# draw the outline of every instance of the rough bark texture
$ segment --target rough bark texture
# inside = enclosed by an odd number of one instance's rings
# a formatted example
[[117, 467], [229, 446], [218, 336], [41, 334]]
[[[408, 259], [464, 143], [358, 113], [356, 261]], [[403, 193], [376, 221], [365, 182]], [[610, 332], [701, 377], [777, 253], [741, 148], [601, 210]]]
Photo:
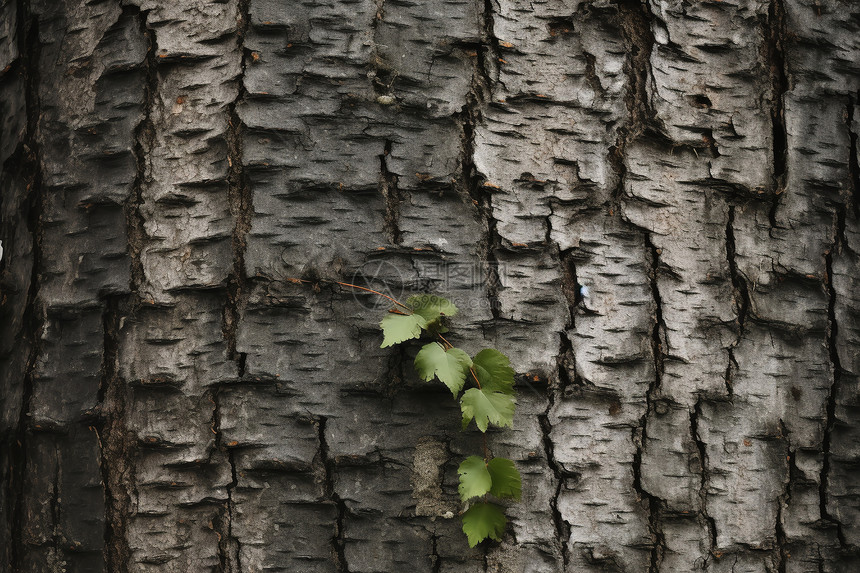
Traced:
[[[185, 1], [5, 0], [0, 3], [0, 241], [0, 571], [449, 572], [488, 571], [846, 573], [860, 570], [860, 10], [854, 0], [479, 0]], [[294, 284], [288, 278], [351, 280], [369, 264], [394, 287], [444, 289], [462, 309], [452, 335], [470, 351], [493, 345], [510, 355], [521, 379], [515, 430], [491, 433], [491, 450], [516, 460], [526, 482], [503, 541], [469, 549], [459, 529], [456, 466], [481, 447], [475, 434], [457, 432], [458, 410], [444, 386], [419, 381], [410, 369], [415, 347], [380, 349], [376, 300], [329, 286]]]

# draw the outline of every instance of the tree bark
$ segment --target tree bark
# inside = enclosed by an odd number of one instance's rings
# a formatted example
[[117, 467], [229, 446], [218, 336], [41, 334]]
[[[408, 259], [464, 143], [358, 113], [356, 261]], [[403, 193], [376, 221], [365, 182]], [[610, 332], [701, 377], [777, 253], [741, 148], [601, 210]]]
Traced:
[[[487, 571], [845, 573], [860, 569], [860, 151], [860, 11], [853, 0], [452, 0], [414, 3], [395, 0], [165, 2], [150, 0], [5, 0], [0, 29], [0, 241], [0, 571], [444, 572]], [[505, 539], [469, 549], [458, 518], [457, 463], [481, 448], [477, 432], [459, 432], [459, 408], [444, 385], [420, 381], [411, 371], [416, 346], [381, 349], [379, 299], [331, 284], [370, 279], [397, 294], [428, 290], [451, 298], [462, 310], [452, 323], [452, 340], [472, 353], [491, 345], [508, 354], [518, 374], [519, 401], [514, 429], [490, 432], [492, 453], [514, 459], [523, 475], [523, 501], [510, 507]]]

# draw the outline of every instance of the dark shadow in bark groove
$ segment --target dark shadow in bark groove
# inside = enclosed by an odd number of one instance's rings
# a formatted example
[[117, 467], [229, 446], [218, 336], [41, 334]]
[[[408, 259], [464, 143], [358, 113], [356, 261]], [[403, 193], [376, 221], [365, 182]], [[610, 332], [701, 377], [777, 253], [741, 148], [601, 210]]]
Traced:
[[649, 573], [658, 573], [666, 546], [661, 517], [666, 506], [665, 501], [645, 490], [641, 483], [642, 457], [647, 437], [647, 419], [652, 410], [652, 403], [662, 384], [666, 348], [665, 339], [665, 327], [662, 314], [662, 304], [657, 280], [659, 269], [659, 251], [651, 241], [649, 233], [645, 232], [643, 236], [647, 251], [646, 255], [651, 264], [650, 275], [650, 288], [655, 305], [654, 312], [654, 326], [652, 332], [652, 350], [655, 367], [655, 379], [646, 393], [646, 407], [637, 427], [632, 428], [632, 440], [636, 447], [632, 466], [633, 472], [633, 488], [641, 498], [647, 501], [649, 528], [654, 538], [654, 545], [651, 551]]
[[729, 360], [726, 371], [725, 378], [726, 389], [730, 398], [734, 395], [733, 383], [734, 374], [739, 367], [734, 355], [734, 349], [740, 342], [745, 331], [745, 324], [751, 304], [748, 284], [746, 279], [738, 269], [736, 259], [736, 241], [734, 233], [735, 205], [729, 205], [728, 219], [726, 227], [726, 255], [735, 294], [735, 305], [737, 309], [737, 317], [738, 331], [736, 339], [727, 349]]
[[402, 245], [402, 233], [399, 227], [399, 221], [400, 203], [402, 199], [400, 192], [397, 185], [398, 181], [397, 175], [389, 171], [387, 164], [387, 157], [390, 155], [392, 147], [392, 140], [386, 140], [384, 144], [384, 152], [379, 156], [380, 164], [379, 189], [384, 199], [386, 208], [384, 218], [385, 227], [390, 240], [393, 245]]
[[768, 41], [765, 47], [765, 61], [770, 62], [771, 92], [772, 101], [771, 112], [773, 156], [773, 182], [774, 188], [771, 208], [769, 212], [771, 229], [778, 227], [777, 212], [781, 196], [785, 189], [787, 169], [787, 128], [785, 122], [784, 98], [789, 89], [789, 84], [785, 54], [787, 39], [785, 8], [782, 0], [770, 0], [765, 32]]
[[33, 391], [33, 376], [40, 350], [40, 332], [45, 318], [39, 308], [39, 270], [42, 258], [42, 214], [44, 210], [44, 191], [42, 179], [40, 149], [37, 138], [39, 120], [41, 114], [38, 90], [39, 80], [39, 61], [41, 53], [38, 18], [31, 14], [29, 2], [25, 0], [17, 0], [17, 31], [19, 46], [20, 71], [25, 84], [26, 131], [22, 143], [10, 159], [18, 162], [17, 171], [19, 179], [29, 188], [27, 200], [27, 227], [32, 237], [33, 263], [22, 326], [21, 339], [28, 353], [22, 384], [22, 398], [17, 424], [9, 453], [11, 472], [8, 488], [9, 502], [7, 506], [11, 509], [11, 546], [9, 550], [11, 570], [23, 570], [25, 551], [24, 526], [24, 485], [28, 461], [27, 450], [28, 438], [31, 434], [29, 420]]
[[131, 268], [130, 287], [132, 291], [139, 293], [145, 282], [144, 270], [140, 255], [147, 238], [144, 219], [139, 208], [143, 204], [142, 191], [147, 175], [147, 156], [154, 145], [155, 131], [152, 119], [152, 111], [155, 104], [158, 92], [157, 60], [156, 56], [157, 42], [155, 31], [147, 27], [147, 15], [138, 11], [140, 32], [146, 38], [147, 50], [145, 58], [142, 64], [144, 72], [144, 101], [143, 118], [134, 130], [133, 154], [136, 162], [136, 172], [131, 192], [124, 205], [128, 238], [128, 246]]
[[327, 499], [334, 503], [337, 509], [336, 528], [335, 535], [331, 540], [336, 572], [341, 573], [349, 573], [349, 569], [345, 554], [344, 525], [348, 510], [344, 501], [339, 497], [334, 488], [334, 480], [335, 468], [334, 461], [329, 458], [329, 449], [325, 435], [327, 420], [326, 416], [320, 416], [316, 422], [319, 440], [319, 458], [323, 472], [324, 492]]
[[860, 92], [857, 98], [849, 97], [847, 107], [846, 124], [849, 135], [849, 167], [850, 195], [847, 202], [851, 205], [855, 219], [860, 219], [860, 165], [858, 165], [858, 134], [853, 131], [853, 125], [855, 117], [855, 107], [860, 99]]
[[829, 298], [828, 305], [827, 345], [829, 352], [832, 371], [832, 382], [827, 400], [826, 417], [822, 447], [823, 455], [823, 461], [819, 483], [819, 506], [821, 519], [835, 526], [840, 546], [844, 548], [848, 546], [841, 524], [827, 509], [827, 492], [831, 461], [831, 453], [830, 449], [833, 429], [837, 421], [835, 412], [837, 396], [841, 393], [841, 387], [842, 367], [837, 345], [838, 337], [838, 324], [835, 310], [837, 293], [833, 284], [833, 251], [840, 247], [839, 237], [845, 231], [839, 227], [844, 225], [844, 217], [837, 216], [837, 227], [834, 232], [834, 244], [825, 256], [826, 272], [826, 286]]
[[232, 239], [233, 268], [227, 279], [227, 299], [224, 310], [223, 334], [228, 346], [228, 357], [238, 363], [239, 379], [244, 376], [246, 354], [237, 352], [236, 339], [242, 299], [247, 290], [247, 278], [245, 268], [246, 235], [250, 231], [253, 208], [252, 193], [244, 167], [243, 152], [244, 126], [237, 110], [237, 106], [245, 97], [244, 77], [249, 53], [244, 47], [244, 38], [249, 22], [249, 0], [242, 0], [239, 5], [239, 20], [237, 30], [238, 48], [242, 54], [241, 72], [237, 80], [237, 96], [228, 106], [228, 122], [227, 139], [229, 167], [227, 176], [229, 209], [234, 220]]
[[485, 237], [479, 250], [485, 259], [480, 262], [486, 266], [486, 279], [487, 297], [493, 318], [500, 319], [500, 302], [498, 296], [498, 290], [500, 283], [496, 253], [502, 248], [502, 240], [497, 230], [496, 221], [493, 216], [492, 195], [484, 185], [483, 176], [477, 172], [473, 162], [475, 127], [481, 120], [481, 108], [484, 92], [489, 89], [483, 82], [486, 78], [473, 78], [472, 86], [467, 105], [461, 114], [462, 142], [462, 178], [466, 188], [465, 190], [487, 225]]
[[710, 465], [706, 447], [699, 434], [699, 419], [702, 413], [701, 408], [702, 398], [700, 395], [690, 414], [691, 435], [696, 446], [700, 460], [701, 470], [701, 478], [699, 492], [699, 497], [702, 510], [702, 514], [708, 526], [710, 549], [711, 555], [715, 552], [717, 545], [717, 529], [715, 519], [709, 515], [707, 508], [707, 487], [710, 479], [709, 470]]
[[779, 420], [781, 438], [785, 441], [787, 473], [787, 478], [784, 487], [783, 493], [778, 497], [776, 519], [775, 527], [778, 557], [777, 566], [778, 573], [786, 573], [786, 565], [789, 555], [788, 538], [782, 524], [783, 508], [787, 506], [791, 500], [792, 477], [794, 466], [794, 455], [792, 451], [789, 436], [789, 431], [782, 419]]
[[215, 433], [215, 449], [225, 452], [230, 468], [231, 482], [226, 486], [227, 498], [224, 512], [219, 521], [217, 528], [219, 532], [218, 551], [220, 573], [241, 573], [240, 544], [233, 534], [233, 522], [235, 506], [233, 496], [238, 484], [238, 476], [236, 467], [234, 450], [227, 447], [223, 440], [223, 434], [221, 426], [221, 386], [212, 393], [213, 411], [213, 417], [212, 426]]
[[571, 525], [565, 521], [558, 507], [558, 503], [564, 484], [564, 473], [554, 456], [554, 445], [551, 438], [551, 424], [549, 420], [549, 414], [555, 403], [555, 392], [549, 392], [549, 403], [546, 411], [538, 417], [542, 433], [542, 440], [547, 462], [554, 475], [556, 482], [556, 489], [550, 503], [553, 519], [560, 548], [564, 570], [568, 569], [570, 558], [570, 554], [568, 545], [571, 533]]
[[135, 471], [133, 460], [136, 441], [127, 427], [127, 405], [130, 400], [129, 390], [125, 381], [119, 377], [119, 336], [120, 324], [124, 318], [130, 316], [133, 303], [130, 297], [113, 297], [107, 301], [103, 315], [104, 347], [101, 382], [99, 392], [100, 423], [96, 425], [101, 447], [101, 457], [100, 461], [105, 498], [105, 564], [108, 571], [120, 573], [127, 571], [131, 553], [127, 539], [127, 522], [131, 512], [132, 500], [130, 489]]

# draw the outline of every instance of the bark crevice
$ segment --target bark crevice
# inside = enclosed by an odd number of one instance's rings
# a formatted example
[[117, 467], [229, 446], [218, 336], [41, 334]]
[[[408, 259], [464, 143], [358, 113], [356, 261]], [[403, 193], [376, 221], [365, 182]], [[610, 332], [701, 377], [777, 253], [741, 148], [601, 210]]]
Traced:
[[[629, 116], [624, 125], [618, 129], [616, 143], [609, 150], [609, 160], [619, 178], [618, 186], [613, 194], [613, 203], [617, 201], [623, 191], [622, 183], [626, 172], [624, 161], [626, 148], [646, 131], [661, 135], [665, 130], [660, 128], [656, 112], [651, 104], [648, 92], [648, 83], [653, 76], [650, 59], [655, 41], [651, 26], [653, 19], [649, 3], [638, 0], [617, 0], [617, 5], [619, 26], [627, 48], [627, 54], [624, 68], [627, 78], [627, 89], [625, 97], [625, 103]], [[588, 78], [588, 64], [585, 71]]]
[[662, 302], [657, 281], [660, 250], [652, 243], [649, 233], [645, 232], [643, 236], [646, 249], [646, 254], [651, 266], [649, 271], [650, 287], [654, 303], [654, 326], [652, 330], [652, 350], [655, 372], [655, 377], [646, 393], [646, 403], [644, 411], [637, 426], [633, 428], [633, 442], [636, 447], [633, 460], [633, 487], [641, 499], [645, 500], [647, 505], [649, 528], [654, 538], [654, 544], [651, 550], [649, 573], [658, 573], [666, 546], [662, 525], [662, 514], [666, 505], [665, 501], [647, 491], [642, 484], [642, 460], [647, 440], [647, 424], [648, 418], [653, 409], [652, 405], [656, 394], [661, 389], [666, 346], [663, 340], [665, 327], [662, 314]]
[[439, 536], [434, 533], [431, 536], [431, 573], [440, 573], [442, 564], [441, 559], [438, 553], [438, 544]]
[[555, 529], [563, 564], [563, 570], [567, 572], [570, 561], [570, 551], [568, 545], [571, 533], [571, 525], [565, 521], [558, 506], [559, 499], [563, 490], [565, 476], [562, 467], [556, 460], [554, 454], [554, 445], [551, 435], [552, 427], [549, 415], [555, 403], [555, 393], [549, 392], [549, 405], [545, 412], [539, 415], [538, 419], [542, 433], [542, 439], [544, 450], [548, 465], [552, 471], [556, 482], [556, 488], [550, 503]]
[[587, 384], [578, 374], [576, 366], [576, 359], [573, 347], [573, 343], [567, 332], [575, 331], [577, 307], [583, 302], [583, 286], [579, 284], [574, 249], [568, 249], [559, 253], [559, 258], [562, 269], [562, 293], [566, 300], [569, 315], [564, 330], [559, 332], [560, 341], [556, 362], [558, 369], [558, 390], [563, 395], [570, 386], [583, 386]]
[[334, 462], [329, 455], [329, 448], [326, 437], [326, 428], [327, 420], [326, 416], [319, 416], [315, 423], [318, 431], [319, 449], [318, 456], [321, 468], [324, 493], [326, 499], [335, 505], [336, 509], [335, 535], [331, 538], [332, 553], [337, 573], [349, 573], [349, 568], [345, 553], [345, 541], [344, 532], [345, 522], [348, 511], [345, 503], [336, 492], [334, 487], [336, 467]]
[[730, 278], [733, 286], [738, 328], [737, 336], [734, 342], [727, 348], [728, 362], [725, 375], [725, 384], [728, 395], [732, 398], [734, 391], [733, 384], [734, 374], [739, 367], [735, 357], [734, 350], [740, 342], [745, 332], [746, 319], [750, 311], [751, 301], [748, 282], [739, 269], [737, 263], [737, 256], [734, 226], [736, 209], [735, 205], [729, 205], [725, 236], [726, 240], [726, 256], [730, 274]]
[[493, 319], [500, 319], [500, 302], [498, 294], [501, 283], [496, 253], [502, 248], [502, 238], [498, 232], [495, 219], [493, 215], [492, 196], [482, 177], [478, 172], [474, 164], [475, 136], [476, 125], [481, 121], [481, 104], [483, 91], [490, 88], [482, 83], [485, 78], [473, 78], [472, 88], [461, 116], [462, 177], [466, 192], [487, 226], [478, 254], [484, 257], [482, 263], [486, 269], [486, 294]]
[[[485, 50], [479, 59], [478, 66], [482, 79], [489, 93], [491, 93], [493, 80], [490, 75], [492, 71], [497, 71], [500, 62], [502, 58], [501, 46], [498, 38], [495, 33], [492, 0], [484, 0], [482, 18], [482, 41], [485, 46]], [[498, 76], [496, 80], [504, 89], [508, 89]]]
[[767, 39], [765, 61], [770, 62], [770, 74], [772, 98], [771, 107], [772, 140], [773, 152], [773, 183], [774, 187], [769, 217], [771, 232], [778, 227], [777, 216], [781, 196], [785, 189], [787, 174], [788, 133], [785, 118], [785, 105], [784, 98], [790, 87], [788, 77], [785, 50], [788, 44], [784, 0], [771, 0], [768, 11], [766, 35]]
[[[850, 206], [855, 218], [860, 220], [860, 164], [858, 164], [858, 135], [853, 129], [857, 100], [849, 96], [848, 100], [846, 118], [846, 125], [849, 136], [849, 160], [848, 164], [849, 178], [849, 196], [845, 202]], [[858, 93], [858, 99], [860, 99], [860, 93]]]
[[[740, 339], [744, 333], [745, 324], [751, 305], [750, 293], [747, 281], [737, 266], [737, 259], [736, 242], [734, 229], [736, 207], [730, 204], [728, 212], [728, 218], [726, 228], [726, 253], [730, 274], [731, 281], [735, 291], [735, 303], [737, 307], [738, 338], [732, 347], [736, 346]], [[738, 302], [738, 295], [740, 299]]]
[[708, 527], [709, 536], [710, 554], [713, 555], [717, 552], [717, 529], [715, 519], [709, 515], [708, 509], [707, 490], [710, 479], [709, 469], [710, 465], [705, 442], [702, 440], [699, 429], [699, 420], [702, 414], [702, 397], [699, 396], [693, 408], [690, 412], [690, 418], [691, 436], [696, 447], [700, 459], [701, 473], [700, 484], [698, 493], [701, 509], [701, 513]]
[[840, 522], [835, 516], [831, 515], [827, 507], [829, 477], [831, 465], [831, 446], [833, 429], [837, 423], [836, 410], [837, 397], [841, 392], [841, 382], [842, 372], [841, 361], [838, 349], [838, 336], [839, 328], [836, 312], [836, 300], [837, 294], [833, 282], [833, 254], [840, 246], [839, 237], [844, 234], [845, 218], [836, 214], [835, 219], [834, 238], [832, 246], [825, 254], [825, 285], [828, 295], [828, 310], [827, 343], [832, 373], [832, 378], [826, 406], [826, 419], [822, 444], [823, 461], [819, 483], [819, 507], [821, 519], [835, 526], [840, 546], [844, 548], [848, 545]]
[[247, 290], [247, 279], [245, 265], [246, 237], [251, 228], [251, 221], [253, 206], [252, 192], [244, 168], [243, 150], [244, 126], [236, 108], [246, 95], [244, 79], [248, 56], [244, 47], [244, 39], [249, 21], [249, 0], [241, 0], [239, 4], [239, 19], [236, 30], [238, 49], [242, 55], [240, 74], [236, 80], [237, 90], [235, 98], [228, 106], [227, 154], [228, 158], [227, 190], [229, 207], [234, 223], [232, 234], [232, 246], [233, 267], [227, 279], [227, 299], [224, 311], [223, 335], [227, 343], [228, 357], [237, 362], [238, 374], [240, 380], [244, 375], [246, 354], [237, 351], [237, 333], [241, 312], [241, 301]]
[[[223, 314], [222, 334], [226, 342], [228, 358], [236, 363], [238, 380], [244, 378], [247, 354], [237, 351], [237, 338], [243, 297], [247, 290], [247, 279], [245, 265], [246, 237], [251, 228], [252, 206], [252, 194], [244, 167], [243, 148], [244, 126], [237, 109], [246, 96], [244, 79], [248, 58], [252, 57], [244, 47], [244, 39], [250, 21], [249, 8], [250, 0], [240, 0], [238, 6], [238, 18], [236, 31], [237, 49], [241, 57], [240, 71], [236, 80], [236, 96], [227, 106], [228, 127], [226, 134], [228, 168], [227, 177], [227, 197], [230, 213], [234, 223], [231, 236], [232, 268], [226, 280], [227, 291]], [[226, 489], [227, 495], [226, 507], [221, 518], [218, 547], [221, 571], [241, 572], [240, 543], [233, 533], [233, 521], [235, 508], [234, 493], [239, 482], [234, 453], [224, 442], [221, 426], [221, 414], [220, 387], [213, 392], [213, 429], [216, 435], [216, 448], [224, 452], [230, 467], [231, 480]]]
[[787, 473], [787, 479], [785, 480], [783, 492], [778, 498], [775, 527], [778, 559], [777, 560], [777, 569], [778, 573], [786, 573], [787, 563], [790, 550], [788, 545], [789, 541], [783, 526], [783, 510], [789, 503], [791, 499], [793, 461], [794, 457], [791, 447], [789, 436], [789, 430], [781, 418], [779, 421], [781, 439], [785, 440], [786, 446], [785, 456]]
[[666, 356], [669, 350], [666, 335], [666, 329], [662, 309], [662, 299], [660, 294], [658, 281], [660, 261], [659, 257], [662, 251], [652, 243], [650, 234], [646, 232], [644, 236], [648, 256], [651, 266], [649, 272], [650, 288], [654, 303], [654, 325], [652, 331], [652, 351], [655, 363], [655, 381], [648, 393], [649, 401], [654, 391], [661, 389]]
[[384, 218], [385, 227], [390, 241], [394, 245], [402, 245], [402, 233], [399, 227], [399, 222], [400, 204], [402, 199], [400, 191], [397, 186], [398, 182], [398, 177], [388, 169], [387, 158], [391, 153], [392, 147], [392, 140], [386, 140], [384, 144], [384, 152], [379, 156], [380, 164], [379, 189], [384, 200], [386, 208]]
[[99, 390], [99, 407], [102, 422], [98, 427], [100, 444], [100, 461], [105, 498], [105, 562], [107, 570], [119, 573], [127, 571], [131, 553], [127, 539], [128, 519], [131, 513], [132, 499], [128, 484], [133, 483], [134, 467], [134, 440], [127, 428], [127, 404], [129, 400], [129, 392], [124, 380], [119, 375], [119, 331], [127, 306], [116, 296], [107, 301], [103, 315], [104, 345], [101, 384]]
[[143, 188], [149, 176], [148, 156], [155, 144], [155, 128], [152, 118], [152, 113], [155, 105], [159, 87], [157, 71], [157, 40], [155, 31], [149, 28], [147, 22], [147, 13], [136, 9], [140, 20], [140, 31], [146, 40], [147, 49], [143, 63], [144, 85], [143, 116], [133, 132], [133, 154], [136, 164], [136, 170], [131, 191], [124, 205], [124, 209], [128, 239], [128, 253], [130, 260], [130, 288], [132, 292], [142, 296], [141, 290], [146, 283], [144, 268], [141, 255], [147, 236], [145, 228], [145, 221], [140, 209], [143, 202]]
[[642, 484], [642, 458], [647, 438], [647, 419], [650, 408], [650, 397], [649, 401], [648, 410], [641, 418], [638, 427], [633, 428], [633, 441], [636, 446], [632, 465], [633, 475], [633, 488], [637, 494], [647, 505], [648, 526], [654, 540], [650, 555], [648, 573], [658, 573], [665, 549], [665, 539], [662, 527], [662, 515], [665, 501], [645, 490]]
[[213, 430], [215, 434], [215, 443], [216, 449], [224, 452], [230, 467], [231, 482], [226, 487], [227, 497], [225, 510], [219, 521], [218, 527], [219, 531], [218, 552], [220, 571], [224, 573], [241, 573], [240, 544], [238, 540], [233, 534], [233, 521], [235, 509], [234, 493], [238, 485], [238, 477], [234, 453], [233, 449], [228, 448], [224, 442], [221, 420], [221, 402], [220, 398], [221, 390], [219, 387], [212, 395], [213, 407]]
[[386, 62], [383, 59], [379, 52], [377, 41], [377, 36], [379, 24], [384, 18], [384, 10], [385, 0], [375, 0], [376, 8], [373, 19], [370, 23], [371, 32], [372, 54], [370, 77], [374, 91], [377, 95], [377, 102], [384, 105], [391, 105], [396, 103], [396, 99], [391, 94], [393, 84], [397, 77], [397, 73], [396, 69]]
[[10, 564], [13, 570], [22, 570], [26, 551], [24, 493], [28, 461], [27, 448], [32, 429], [30, 422], [36, 364], [41, 349], [40, 332], [46, 319], [44, 310], [39, 300], [39, 278], [43, 249], [43, 231], [42, 217], [45, 210], [45, 193], [43, 189], [41, 151], [38, 139], [39, 122], [41, 114], [39, 91], [39, 63], [41, 52], [38, 18], [30, 12], [30, 3], [26, 0], [18, 0], [16, 7], [20, 73], [23, 75], [26, 128], [21, 144], [14, 154], [19, 157], [20, 165], [16, 168], [28, 189], [27, 198], [27, 226], [32, 239], [32, 267], [21, 331], [21, 337], [28, 354], [22, 379], [22, 397], [13, 439], [8, 453], [11, 467], [8, 489], [10, 502], [8, 506], [11, 512], [11, 545], [9, 549]]

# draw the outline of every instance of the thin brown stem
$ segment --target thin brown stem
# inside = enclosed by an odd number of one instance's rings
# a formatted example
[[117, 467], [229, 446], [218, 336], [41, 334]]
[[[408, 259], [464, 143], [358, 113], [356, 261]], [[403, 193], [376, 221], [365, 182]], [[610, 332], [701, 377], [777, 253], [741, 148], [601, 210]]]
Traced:
[[437, 333], [437, 335], [442, 341], [447, 348], [445, 349], [448, 349], [453, 348], [453, 344], [452, 344], [439, 333]]
[[[396, 305], [408, 310], [410, 315], [412, 313], [412, 309], [406, 305], [389, 296], [375, 290], [353, 284], [327, 279], [321, 279], [317, 282], [328, 282], [372, 293], [385, 298], [391, 301]], [[286, 278], [287, 281], [295, 283], [306, 283], [311, 284], [315, 281], [295, 278]]]
[[472, 367], [469, 368], [470, 372], [472, 375], [475, 381], [478, 388], [479, 389], [481, 389], [481, 385], [476, 374], [476, 373]]

